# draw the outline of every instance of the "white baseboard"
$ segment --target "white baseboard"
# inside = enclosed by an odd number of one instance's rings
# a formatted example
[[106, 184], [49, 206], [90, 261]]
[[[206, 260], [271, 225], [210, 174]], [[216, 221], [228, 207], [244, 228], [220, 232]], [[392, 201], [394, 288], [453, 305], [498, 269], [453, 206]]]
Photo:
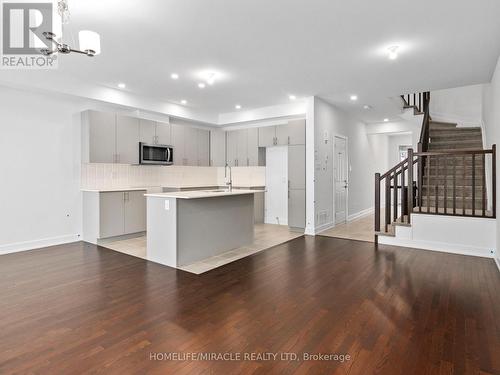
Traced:
[[347, 221], [350, 222], [361, 218], [372, 214], [374, 213], [374, 207], [369, 207], [371, 208], [366, 209], [350, 215], [347, 217]]
[[495, 258], [495, 254], [491, 254], [491, 249], [479, 247], [474, 248], [469, 246], [465, 246], [456, 244], [451, 244], [439, 242], [424, 241], [420, 241], [408, 239], [399, 239], [396, 237], [379, 236], [379, 243], [396, 246], [414, 248], [423, 250], [443, 252], [462, 255], [483, 257], [490, 258]]
[[329, 222], [324, 224], [323, 224], [320, 226], [314, 228], [314, 234], [317, 234], [328, 229], [330, 229], [334, 227], [334, 223], [333, 222]]
[[35, 240], [15, 243], [3, 245], [0, 246], [0, 255], [30, 250], [42, 248], [57, 245], [80, 241], [81, 239], [79, 234], [70, 234], [72, 235], [67, 235]]

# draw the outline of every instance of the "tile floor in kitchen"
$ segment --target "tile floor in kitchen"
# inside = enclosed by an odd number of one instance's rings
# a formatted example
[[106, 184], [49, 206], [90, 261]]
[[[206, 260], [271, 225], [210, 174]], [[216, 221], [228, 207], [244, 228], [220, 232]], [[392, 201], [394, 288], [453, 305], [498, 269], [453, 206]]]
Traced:
[[[269, 248], [303, 235], [302, 233], [290, 231], [287, 226], [270, 224], [256, 224], [254, 228], [254, 240], [252, 244], [228, 251], [219, 255], [211, 257], [199, 262], [180, 267], [179, 268], [185, 271], [197, 274], [203, 273], [226, 264]], [[142, 258], [147, 260], [147, 236], [140, 237], [111, 242], [101, 245], [101, 246], [130, 255]]]

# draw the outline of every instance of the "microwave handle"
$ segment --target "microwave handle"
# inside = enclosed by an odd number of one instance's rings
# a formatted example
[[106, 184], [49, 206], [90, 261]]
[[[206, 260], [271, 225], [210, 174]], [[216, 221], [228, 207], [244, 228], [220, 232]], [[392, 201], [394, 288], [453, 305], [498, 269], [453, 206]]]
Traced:
[[170, 162], [171, 160], [171, 150], [169, 147], [166, 149], [167, 153], [167, 162]]

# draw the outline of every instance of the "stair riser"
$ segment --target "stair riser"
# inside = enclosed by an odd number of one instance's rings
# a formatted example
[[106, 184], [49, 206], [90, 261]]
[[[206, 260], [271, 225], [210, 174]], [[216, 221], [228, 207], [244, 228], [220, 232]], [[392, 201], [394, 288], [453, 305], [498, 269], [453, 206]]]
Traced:
[[[455, 207], [458, 211], [458, 209], [463, 209], [464, 207], [463, 203], [461, 199], [457, 199], [455, 202]], [[483, 206], [482, 205], [482, 200], [476, 198], [475, 210], [482, 210]], [[470, 199], [465, 201], [465, 209], [472, 209], [472, 200]], [[438, 199], [438, 208], [444, 208], [444, 199]], [[447, 208], [453, 208], [453, 199], [447, 199]], [[435, 198], [431, 197], [429, 207], [433, 208], [436, 206], [435, 202]], [[427, 207], [427, 198], [422, 198], [422, 207]], [[487, 208], [487, 201], [486, 203], [486, 210]]]
[[[457, 187], [455, 190], [455, 195], [453, 190], [453, 186], [448, 186], [446, 190], [446, 194], [448, 198], [454, 195], [459, 199], [462, 199], [464, 192], [466, 198], [472, 198], [472, 187], [465, 187], [465, 193], [463, 187]], [[429, 191], [426, 187], [422, 187], [422, 196], [427, 198], [427, 195], [431, 196], [435, 196], [435, 187], [431, 187]], [[483, 192], [482, 188], [475, 188], [475, 197], [478, 198], [478, 197], [482, 199]], [[438, 186], [438, 196], [445, 196], [445, 190], [444, 186]]]

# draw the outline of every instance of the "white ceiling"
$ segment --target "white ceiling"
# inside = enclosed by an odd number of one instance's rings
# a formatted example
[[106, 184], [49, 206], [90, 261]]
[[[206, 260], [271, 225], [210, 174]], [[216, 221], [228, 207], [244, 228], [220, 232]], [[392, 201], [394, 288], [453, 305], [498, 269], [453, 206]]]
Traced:
[[[289, 103], [288, 94], [295, 94], [298, 98], [316, 95], [344, 108], [367, 122], [381, 121], [385, 117], [397, 116], [398, 110], [387, 97], [419, 90], [447, 88], [490, 81], [500, 50], [500, 1], [430, 0], [409, 1], [393, 0], [188, 0], [69, 0], [72, 19], [64, 38], [71, 41], [70, 30], [76, 36], [79, 29], [95, 30], [101, 35], [102, 54], [92, 59], [77, 55], [61, 56], [57, 72], [39, 71], [1, 71], [0, 77], [27, 82], [41, 86], [51, 83], [61, 86], [68, 82], [116, 88], [118, 82], [127, 83], [126, 91], [155, 101], [177, 103], [182, 99], [188, 100], [190, 108], [213, 114], [232, 112], [237, 102], [245, 109]], [[197, 72], [212, 68], [224, 74], [222, 79], [201, 91], [197, 86]], [[400, 57], [394, 61], [387, 60], [386, 48], [394, 44], [401, 45]], [[359, 99], [355, 104], [349, 101], [349, 94], [357, 94]], [[169, 77], [172, 72], [178, 73], [181, 79], [174, 81]], [[374, 108], [368, 111], [361, 109], [365, 102]]]

